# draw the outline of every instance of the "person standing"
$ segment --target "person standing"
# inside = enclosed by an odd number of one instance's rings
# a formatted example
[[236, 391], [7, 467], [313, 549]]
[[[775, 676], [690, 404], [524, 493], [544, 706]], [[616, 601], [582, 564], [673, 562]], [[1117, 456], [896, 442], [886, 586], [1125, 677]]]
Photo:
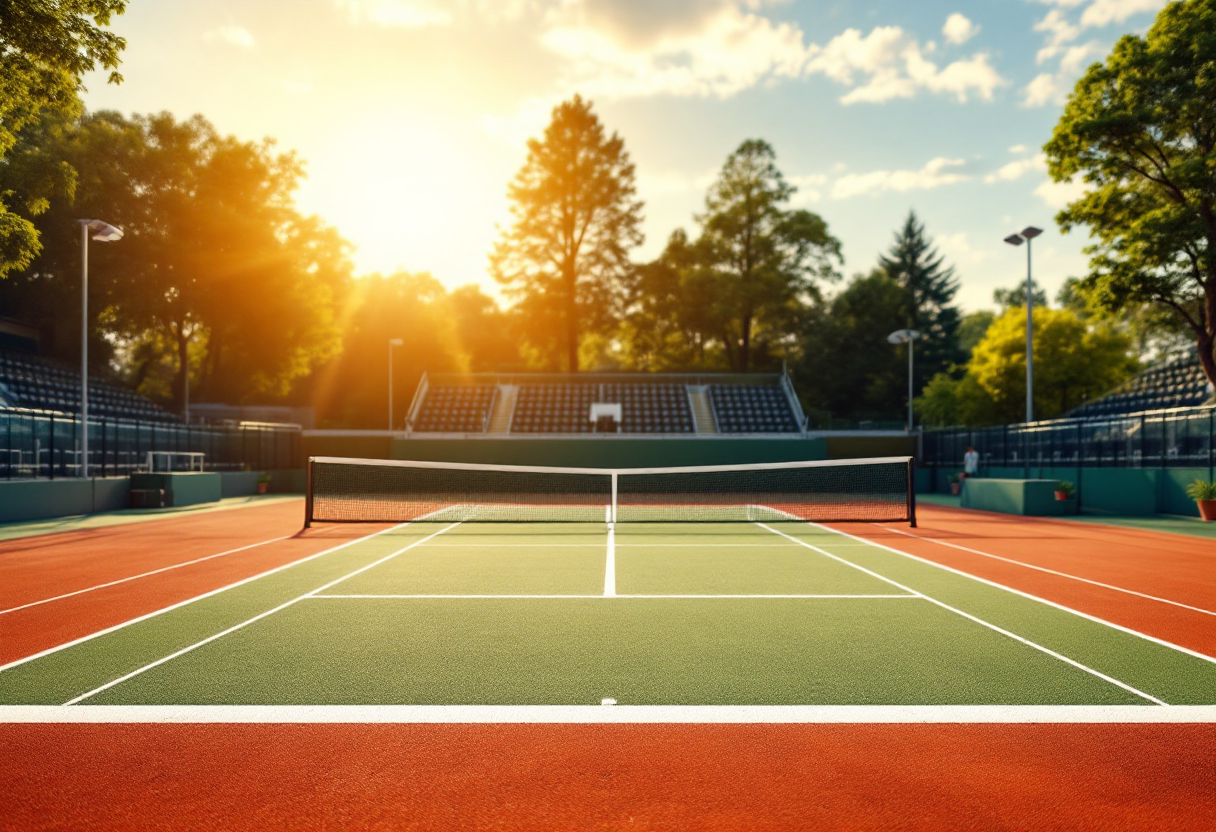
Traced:
[[971, 446], [967, 446], [963, 461], [964, 465], [963, 478], [972, 477], [978, 475], [978, 471], [980, 459], [980, 454]]

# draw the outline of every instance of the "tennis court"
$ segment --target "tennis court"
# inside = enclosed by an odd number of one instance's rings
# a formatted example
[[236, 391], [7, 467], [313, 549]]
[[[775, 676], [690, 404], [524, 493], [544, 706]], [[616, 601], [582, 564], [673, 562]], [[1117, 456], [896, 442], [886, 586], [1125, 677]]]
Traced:
[[[631, 806], [654, 824], [707, 820], [690, 807], [727, 794], [720, 817], [768, 817], [737, 789], [766, 794], [767, 806], [812, 812], [806, 803], [837, 807], [829, 815], [882, 829], [882, 817], [840, 813], [838, 801], [862, 801], [858, 775], [836, 782], [819, 767], [872, 768], [874, 755], [911, 766], [893, 777], [913, 803], [932, 792], [935, 812], [957, 800], [1000, 810], [1060, 789], [1045, 772], [1076, 768], [1089, 799], [1119, 793], [1115, 809], [1060, 800], [1060, 825], [1094, 811], [1133, 818], [1146, 806], [1174, 806], [1182, 829], [1211, 809], [1212, 705], [1216, 705], [1216, 659], [1186, 643], [1211, 633], [1213, 617], [1200, 576], [1176, 574], [1155, 590], [1173, 598], [1138, 591], [1143, 574], [1072, 575], [1069, 552], [1089, 535], [1109, 534], [1109, 527], [1024, 521], [1039, 562], [1014, 562], [1016, 551], [987, 551], [1009, 537], [1009, 528], [984, 534], [988, 515], [922, 507], [919, 529], [902, 521], [843, 524], [791, 518], [797, 504], [748, 502], [756, 497], [750, 481], [736, 505], [713, 504], [714, 522], [619, 522], [628, 509], [614, 486], [606, 509], [585, 493], [558, 502], [557, 510], [599, 522], [486, 522], [450, 518], [489, 513], [465, 491], [437, 512], [431, 472], [425, 473], [427, 500], [358, 496], [359, 511], [373, 505], [376, 522], [315, 525], [282, 540], [277, 524], [300, 502], [208, 514], [217, 529], [262, 510], [243, 538], [248, 549], [201, 563], [194, 549], [179, 555], [198, 592], [182, 599], [180, 588], [156, 583], [148, 553], [138, 562], [152, 576], [121, 584], [126, 598], [147, 596], [146, 609], [118, 623], [87, 606], [97, 589], [0, 612], [12, 656], [0, 669], [0, 716], [6, 753], [23, 758], [48, 744], [63, 751], [47, 764], [30, 761], [6, 793], [6, 812], [34, 799], [44, 813], [117, 827], [89, 808], [109, 781], [109, 795], [132, 804], [161, 805], [148, 796], [160, 773], [228, 761], [214, 774], [226, 794], [248, 788], [249, 757], [277, 784], [293, 759], [310, 760], [320, 774], [364, 765], [395, 772], [422, 791], [401, 796], [419, 821], [439, 793], [464, 806], [483, 805], [485, 790], [510, 795], [540, 766], [558, 796], [575, 788], [581, 770], [606, 768], [634, 784], [623, 792], [581, 789], [562, 823], [624, 823], [616, 813]], [[98, 616], [96, 629], [47, 649], [17, 619], [50, 608], [64, 618]], [[307, 818], [339, 812], [346, 792], [316, 793], [316, 781], [281, 786], [280, 808]], [[134, 780], [80, 782], [77, 765], [97, 752], [128, 760]], [[797, 783], [756, 785], [763, 749], [796, 761]], [[510, 811], [427, 822], [521, 828], [547, 820]], [[129, 535], [159, 525], [159, 547], [176, 529], [198, 534], [198, 517], [131, 525], [108, 534]], [[1099, 615], [1087, 607], [1118, 591], [1138, 625]], [[414, 503], [425, 519], [384, 523], [381, 515]], [[51, 781], [72, 796], [48, 811], [42, 789]], [[1171, 546], [1169, 537], [1140, 532], [1126, 546]], [[729, 754], [743, 754], [758, 768], [736, 781]], [[949, 557], [971, 557], [1012, 571], [1004, 577]], [[1168, 606], [1170, 632], [1156, 632], [1151, 610]], [[664, 489], [669, 506], [691, 501], [689, 488]], [[671, 792], [656, 804], [650, 775], [666, 778]], [[1022, 579], [1066, 582], [1074, 596], [1056, 595], [1055, 587]], [[1116, 748], [1136, 756], [1135, 764], [1112, 764]], [[309, 512], [320, 512], [325, 494], [310, 495]], [[183, 818], [206, 814], [204, 805], [191, 803]], [[959, 549], [959, 528], [977, 532]], [[325, 748], [349, 748], [340, 763]]]

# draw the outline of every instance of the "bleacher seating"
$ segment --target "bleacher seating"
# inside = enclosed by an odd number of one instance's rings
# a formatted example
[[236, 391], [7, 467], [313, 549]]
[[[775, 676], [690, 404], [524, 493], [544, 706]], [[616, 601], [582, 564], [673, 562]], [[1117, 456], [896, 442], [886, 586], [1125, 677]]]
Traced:
[[466, 384], [462, 385], [438, 385], [430, 387], [426, 392], [417, 418], [413, 427], [415, 431], [426, 432], [476, 433], [485, 431], [494, 400], [497, 387], [491, 384]]
[[685, 385], [667, 384], [603, 384], [601, 402], [620, 403], [622, 407], [622, 422], [619, 429], [623, 433], [694, 433], [695, 429], [687, 391]]
[[712, 384], [710, 388], [710, 398], [719, 431], [723, 433], [779, 433], [798, 432], [799, 428], [784, 389], [778, 386]]
[[1191, 356], [1174, 360], [1145, 371], [1111, 393], [1071, 411], [1068, 416], [1078, 418], [1101, 418], [1138, 412], [1201, 405], [1211, 398], [1212, 390], [1196, 357]]
[[517, 433], [590, 433], [595, 428], [589, 419], [590, 406], [599, 400], [599, 384], [576, 383], [526, 384], [520, 386], [510, 431]]
[[[0, 351], [0, 398], [7, 407], [78, 413], [80, 409], [80, 371], [62, 363], [22, 352]], [[146, 421], [178, 421], [177, 417], [130, 390], [91, 375], [89, 382], [89, 411], [92, 418], [119, 418]]]

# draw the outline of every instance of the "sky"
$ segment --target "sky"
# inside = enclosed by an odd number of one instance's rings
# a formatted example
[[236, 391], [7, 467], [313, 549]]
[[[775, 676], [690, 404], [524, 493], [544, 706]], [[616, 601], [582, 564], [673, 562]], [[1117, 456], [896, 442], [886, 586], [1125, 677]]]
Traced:
[[1053, 218], [1081, 184], [1050, 182], [1041, 153], [1076, 79], [1124, 34], [1145, 32], [1165, 0], [894, 0], [843, 2], [816, 0], [134, 0], [111, 28], [128, 39], [121, 86], [108, 85], [100, 74], [87, 78], [86, 106], [132, 113], [170, 111], [182, 119], [200, 112], [223, 133], [250, 140], [272, 137], [306, 161], [308, 176], [297, 195], [301, 210], [320, 215], [354, 245], [357, 272], [428, 271], [450, 288], [474, 282], [496, 295], [486, 256], [510, 218], [506, 185], [526, 159], [526, 140], [541, 133], [554, 105], [578, 92], [590, 100], [606, 128], [621, 135], [636, 167], [646, 238], [634, 259], [652, 259], [676, 227], [694, 232], [707, 187], [733, 149], [750, 137], [772, 143], [783, 175], [798, 188], [791, 204], [819, 213], [843, 245], [846, 275], [870, 269], [912, 209], [961, 279], [960, 304], [968, 311], [993, 307], [992, 290], [1025, 280], [1026, 254], [1001, 242], [1012, 232], [1034, 224], [1047, 232], [1034, 242], [1034, 275], [1053, 295], [1064, 279], [1085, 273], [1085, 230], [1062, 235]]

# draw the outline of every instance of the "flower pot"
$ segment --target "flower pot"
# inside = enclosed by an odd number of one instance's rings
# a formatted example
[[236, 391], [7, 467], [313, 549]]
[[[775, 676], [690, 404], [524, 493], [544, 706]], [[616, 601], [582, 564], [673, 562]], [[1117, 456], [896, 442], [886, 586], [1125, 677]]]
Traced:
[[1071, 499], [1071, 496], [1066, 491], [1056, 490], [1054, 493], [1056, 501], [1067, 501]]
[[1204, 521], [1216, 521], [1216, 500], [1197, 500], [1196, 502], [1201, 516]]
[[961, 483], [950, 483], [950, 491], [953, 496], [959, 496], [961, 488]]
[[269, 483], [259, 482], [261, 483], [257, 483], [257, 494], [264, 494], [268, 493]]

